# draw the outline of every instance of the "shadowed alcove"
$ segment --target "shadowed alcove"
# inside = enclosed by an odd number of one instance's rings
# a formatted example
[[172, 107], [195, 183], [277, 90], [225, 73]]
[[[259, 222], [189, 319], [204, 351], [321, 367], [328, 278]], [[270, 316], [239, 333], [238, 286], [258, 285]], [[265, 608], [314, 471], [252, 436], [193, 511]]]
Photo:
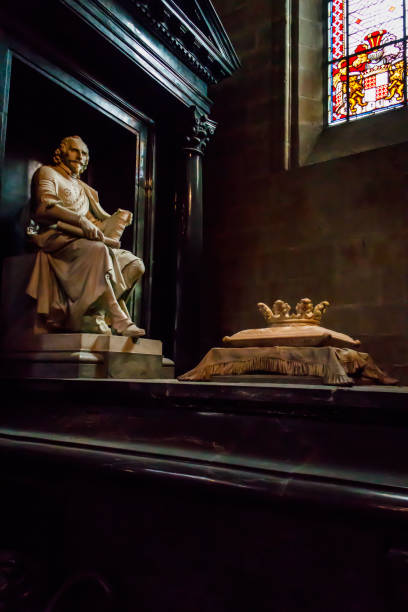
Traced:
[[[138, 135], [126, 129], [121, 125], [18, 59], [13, 59], [10, 93], [10, 108], [8, 120], [3, 191], [3, 212], [8, 225], [7, 238], [2, 247], [6, 254], [25, 251], [24, 226], [28, 216], [27, 211], [32, 174], [40, 165], [52, 163], [53, 152], [64, 136], [79, 134], [88, 145], [90, 152], [90, 164], [82, 178], [100, 193], [101, 205], [112, 214], [118, 207], [134, 211], [138, 176], [137, 159], [139, 140]], [[132, 231], [128, 230], [123, 237], [123, 248], [132, 249]]]

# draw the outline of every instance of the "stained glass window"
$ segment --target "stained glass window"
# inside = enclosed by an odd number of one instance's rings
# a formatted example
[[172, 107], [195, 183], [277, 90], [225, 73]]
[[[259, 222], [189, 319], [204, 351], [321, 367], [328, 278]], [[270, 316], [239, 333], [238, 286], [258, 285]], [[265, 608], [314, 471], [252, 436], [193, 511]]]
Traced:
[[408, 0], [328, 0], [328, 47], [329, 51], [328, 64], [328, 123], [332, 125], [403, 106], [407, 101], [406, 84], [406, 27]]

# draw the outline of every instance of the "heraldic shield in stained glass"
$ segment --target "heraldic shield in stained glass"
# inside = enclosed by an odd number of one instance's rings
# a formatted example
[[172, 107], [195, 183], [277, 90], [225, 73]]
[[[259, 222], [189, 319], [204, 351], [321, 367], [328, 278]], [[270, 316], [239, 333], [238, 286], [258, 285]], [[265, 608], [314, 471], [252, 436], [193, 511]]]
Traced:
[[331, 125], [402, 106], [406, 99], [406, 25], [408, 0], [329, 0], [328, 7], [329, 62], [328, 121]]

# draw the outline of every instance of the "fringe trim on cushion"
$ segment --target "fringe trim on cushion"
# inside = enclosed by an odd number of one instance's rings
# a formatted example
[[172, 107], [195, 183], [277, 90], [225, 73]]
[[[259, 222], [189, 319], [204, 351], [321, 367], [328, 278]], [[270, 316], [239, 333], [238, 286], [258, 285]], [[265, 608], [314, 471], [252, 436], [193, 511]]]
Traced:
[[344, 384], [348, 384], [351, 382], [347, 375], [336, 374], [328, 372], [325, 364], [321, 364], [302, 362], [294, 360], [284, 360], [276, 358], [257, 357], [250, 360], [233, 362], [223, 362], [195, 368], [195, 369], [179, 377], [179, 380], [208, 380], [213, 376], [241, 375], [255, 371], [261, 371], [276, 372], [282, 374], [293, 376], [314, 376], [323, 378], [324, 382], [335, 385]]

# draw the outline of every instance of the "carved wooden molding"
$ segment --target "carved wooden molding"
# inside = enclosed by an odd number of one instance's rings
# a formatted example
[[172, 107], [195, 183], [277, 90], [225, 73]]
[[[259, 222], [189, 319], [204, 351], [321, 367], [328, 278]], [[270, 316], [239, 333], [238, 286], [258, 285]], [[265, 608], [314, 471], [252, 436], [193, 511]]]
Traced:
[[218, 17], [212, 7], [206, 7], [207, 13], [211, 13], [212, 23], [207, 22], [207, 32], [203, 33], [189, 18], [176, 3], [163, 0], [147, 0], [141, 1], [131, 0], [139, 18], [157, 36], [196, 73], [206, 82], [210, 84], [215, 84], [232, 73], [240, 64], [231, 44], [220, 22], [217, 24]]
[[[183, 32], [182, 27], [177, 34], [172, 28], [173, 24], [169, 18], [168, 13], [164, 12], [163, 17], [168, 19], [159, 20], [150, 12], [148, 3], [142, 2], [135, 2], [134, 5], [140, 17], [154, 30], [155, 34], [165, 41], [168, 46], [185, 62], [193, 69], [193, 71], [198, 73], [203, 80], [210, 84], [216, 84], [218, 80], [205, 64], [189, 49], [185, 41], [183, 41], [183, 34], [187, 34], [187, 31]], [[221, 78], [227, 75], [223, 74]]]
[[187, 135], [185, 137], [185, 141], [184, 150], [194, 152], [203, 155], [207, 145], [211, 137], [215, 132], [217, 124], [206, 115], [201, 112], [195, 107], [190, 107], [190, 120], [191, 122], [189, 126]]
[[85, 22], [95, 28], [102, 34], [131, 61], [137, 65], [152, 78], [187, 106], [194, 104], [205, 110], [209, 110], [211, 106], [211, 101], [207, 96], [207, 84], [202, 77], [199, 82], [194, 81], [180, 71], [181, 61], [173, 49], [169, 50], [164, 48], [163, 41], [156, 33], [149, 33], [152, 29], [138, 14], [133, 17], [118, 4], [110, 3], [106, 0], [59, 0], [66, 6], [80, 17]]

